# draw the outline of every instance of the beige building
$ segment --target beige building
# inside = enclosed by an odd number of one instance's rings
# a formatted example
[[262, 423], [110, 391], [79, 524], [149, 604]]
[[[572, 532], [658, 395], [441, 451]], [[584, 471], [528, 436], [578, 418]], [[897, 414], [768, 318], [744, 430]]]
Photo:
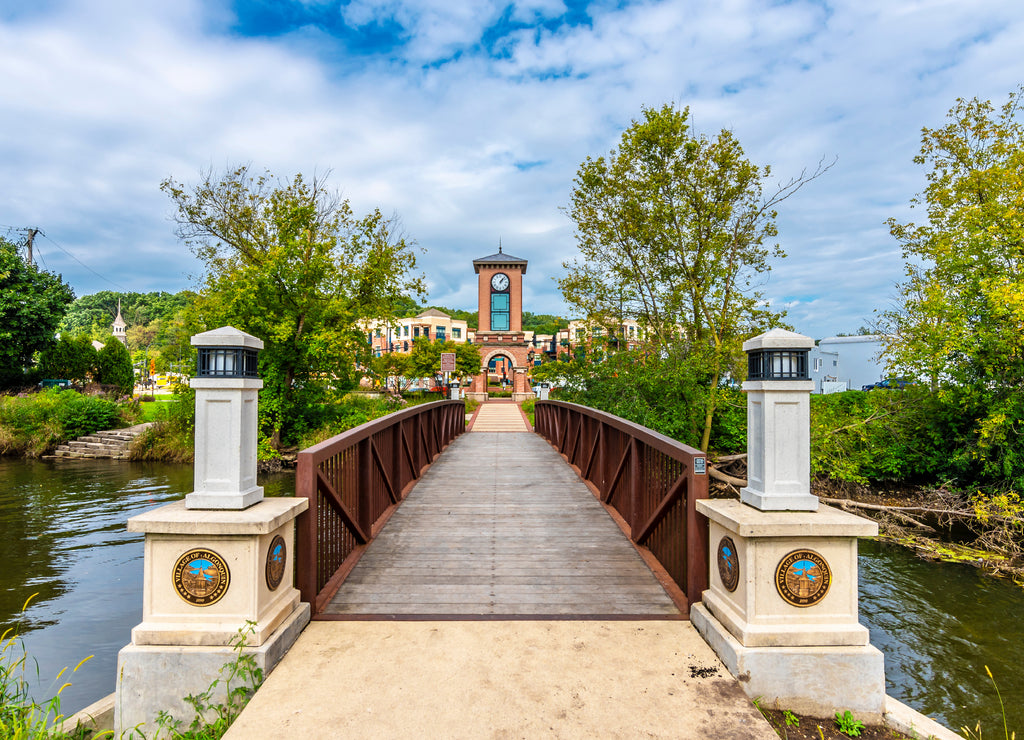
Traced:
[[470, 332], [466, 321], [454, 319], [438, 309], [429, 309], [414, 317], [398, 319], [388, 324], [381, 322], [369, 322], [364, 325], [368, 340], [372, 347], [373, 354], [378, 357], [392, 352], [407, 353], [411, 351], [413, 340], [423, 337], [430, 341], [453, 341], [457, 343], [472, 341]]

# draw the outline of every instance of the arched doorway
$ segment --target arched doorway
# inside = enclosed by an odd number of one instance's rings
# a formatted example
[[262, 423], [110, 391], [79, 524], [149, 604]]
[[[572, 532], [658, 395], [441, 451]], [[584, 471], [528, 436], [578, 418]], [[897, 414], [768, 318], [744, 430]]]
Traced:
[[513, 381], [515, 364], [513, 360], [509, 355], [501, 353], [495, 353], [488, 360], [487, 365], [487, 385], [489, 389], [496, 389], [505, 390], [509, 388]]

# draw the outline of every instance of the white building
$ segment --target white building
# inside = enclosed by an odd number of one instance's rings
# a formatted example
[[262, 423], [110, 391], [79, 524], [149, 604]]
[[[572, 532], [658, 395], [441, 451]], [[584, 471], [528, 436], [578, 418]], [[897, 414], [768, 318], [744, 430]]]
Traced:
[[883, 347], [881, 335], [864, 335], [860, 336], [829, 337], [821, 340], [809, 353], [809, 374], [815, 385], [815, 393], [828, 393], [846, 390], [860, 390], [863, 386], [871, 385], [883, 379], [885, 369], [878, 357]]

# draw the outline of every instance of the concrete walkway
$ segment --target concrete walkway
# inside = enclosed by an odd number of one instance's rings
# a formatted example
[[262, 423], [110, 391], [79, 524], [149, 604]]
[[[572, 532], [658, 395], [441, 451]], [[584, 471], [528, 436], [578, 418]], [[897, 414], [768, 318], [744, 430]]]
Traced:
[[489, 401], [482, 404], [479, 408], [475, 418], [469, 431], [474, 432], [527, 432], [531, 431], [518, 405], [511, 402]]
[[605, 622], [593, 621], [411, 622], [312, 622], [226, 734], [228, 740], [260, 738], [666, 738], [689, 740], [775, 740], [777, 736], [688, 621]]

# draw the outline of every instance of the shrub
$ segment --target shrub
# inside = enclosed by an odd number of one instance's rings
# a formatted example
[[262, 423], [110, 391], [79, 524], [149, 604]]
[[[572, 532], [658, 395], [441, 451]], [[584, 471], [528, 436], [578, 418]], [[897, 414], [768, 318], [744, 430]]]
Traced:
[[25, 397], [0, 396], [0, 454], [13, 454], [36, 457], [49, 453], [58, 443], [103, 429], [120, 427], [124, 421], [120, 406], [103, 398], [82, 395], [74, 391], [63, 391], [52, 389]]

